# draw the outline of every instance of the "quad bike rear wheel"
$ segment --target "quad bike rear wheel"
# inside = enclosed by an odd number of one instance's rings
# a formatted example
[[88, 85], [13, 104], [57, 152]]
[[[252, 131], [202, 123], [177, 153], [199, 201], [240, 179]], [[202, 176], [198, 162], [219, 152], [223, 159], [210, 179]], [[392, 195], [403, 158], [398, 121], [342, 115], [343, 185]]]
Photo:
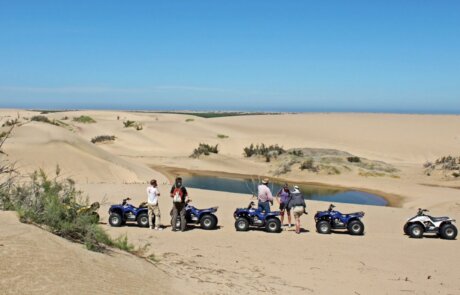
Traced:
[[424, 229], [421, 224], [413, 224], [409, 226], [408, 231], [409, 235], [411, 238], [415, 238], [419, 239], [423, 237]]
[[209, 230], [215, 229], [217, 225], [217, 217], [213, 215], [209, 214], [208, 214], [204, 216], [203, 216], [200, 221], [200, 225], [202, 229]]
[[111, 213], [109, 217], [109, 224], [114, 227], [120, 227], [122, 224], [122, 218], [120, 214], [116, 213]]
[[442, 225], [439, 231], [439, 234], [442, 239], [453, 240], [456, 238], [458, 232], [456, 227], [452, 224], [446, 224]]
[[240, 217], [235, 221], [235, 229], [238, 231], [248, 231], [249, 229], [249, 222], [246, 218]]
[[272, 218], [268, 220], [266, 224], [266, 231], [270, 233], [277, 233], [281, 232], [281, 223], [279, 219], [277, 218]]
[[329, 222], [325, 220], [322, 220], [318, 222], [317, 221], [316, 226], [317, 232], [321, 234], [330, 234], [331, 232], [331, 226], [330, 222]]
[[142, 213], [138, 215], [137, 222], [140, 227], [148, 227], [149, 225], [149, 221], [148, 214], [146, 213]]
[[349, 222], [347, 228], [350, 234], [353, 235], [363, 235], [364, 231], [364, 224], [359, 220], [353, 220]]

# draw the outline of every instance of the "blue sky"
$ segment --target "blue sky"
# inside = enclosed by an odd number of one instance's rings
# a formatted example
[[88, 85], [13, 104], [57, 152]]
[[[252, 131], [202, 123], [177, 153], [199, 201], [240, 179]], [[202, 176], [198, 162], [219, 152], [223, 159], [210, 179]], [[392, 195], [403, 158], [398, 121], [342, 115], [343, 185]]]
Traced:
[[49, 108], [162, 109], [281, 111], [352, 111], [442, 113], [460, 113], [460, 1], [318, 1], [217, 1], [172, 1], [44, 1], [0, 0], [0, 107]]

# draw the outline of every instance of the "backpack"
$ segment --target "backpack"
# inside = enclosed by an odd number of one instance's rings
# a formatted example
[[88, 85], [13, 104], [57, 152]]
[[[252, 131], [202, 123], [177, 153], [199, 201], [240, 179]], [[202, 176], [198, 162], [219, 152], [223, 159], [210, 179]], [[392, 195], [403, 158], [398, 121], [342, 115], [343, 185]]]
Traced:
[[173, 201], [174, 203], [178, 203], [182, 202], [182, 198], [183, 194], [181, 187], [177, 188], [175, 188], [173, 192]]

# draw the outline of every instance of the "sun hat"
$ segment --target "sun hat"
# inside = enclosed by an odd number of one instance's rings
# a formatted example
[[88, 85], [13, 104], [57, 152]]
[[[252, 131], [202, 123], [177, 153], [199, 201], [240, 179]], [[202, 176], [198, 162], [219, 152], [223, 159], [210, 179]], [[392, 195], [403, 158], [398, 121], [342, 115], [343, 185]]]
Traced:
[[299, 186], [295, 185], [294, 188], [294, 189], [299, 190]]
[[262, 184], [268, 184], [269, 180], [268, 178], [264, 178], [262, 181]]

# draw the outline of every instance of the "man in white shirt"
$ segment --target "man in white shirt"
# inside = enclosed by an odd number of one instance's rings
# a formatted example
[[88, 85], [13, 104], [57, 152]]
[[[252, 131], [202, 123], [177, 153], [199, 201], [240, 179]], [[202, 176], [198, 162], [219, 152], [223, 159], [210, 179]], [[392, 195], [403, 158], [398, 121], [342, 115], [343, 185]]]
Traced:
[[152, 220], [153, 214], [155, 217], [155, 230], [162, 230], [160, 221], [160, 217], [161, 217], [158, 199], [160, 195], [160, 192], [157, 186], [157, 181], [153, 179], [153, 180], [150, 181], [150, 186], [147, 187], [147, 192], [148, 198], [147, 202], [148, 206], [148, 213], [150, 228], [153, 229], [154, 227]]

